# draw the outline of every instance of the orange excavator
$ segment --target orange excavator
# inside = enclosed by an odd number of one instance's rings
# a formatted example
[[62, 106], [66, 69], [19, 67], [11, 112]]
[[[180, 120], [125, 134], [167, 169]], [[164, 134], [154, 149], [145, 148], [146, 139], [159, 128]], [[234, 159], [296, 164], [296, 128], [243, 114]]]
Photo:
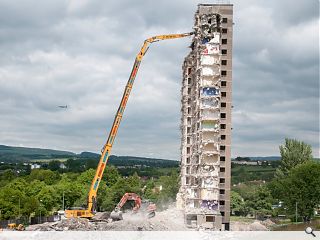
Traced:
[[155, 216], [156, 205], [154, 203], [147, 201], [142, 201], [141, 197], [135, 193], [125, 193], [115, 208], [111, 213], [110, 216], [113, 221], [123, 220], [121, 208], [124, 206], [127, 201], [134, 201], [134, 206], [131, 211], [135, 214], [139, 212], [137, 211], [142, 211], [142, 212], [147, 218], [151, 218]]
[[79, 218], [91, 218], [95, 215], [96, 211], [96, 201], [97, 193], [107, 162], [109, 158], [114, 141], [127, 103], [130, 94], [138, 71], [142, 60], [148, 49], [150, 44], [163, 40], [182, 38], [190, 36], [195, 33], [191, 32], [190, 33], [159, 35], [146, 39], [143, 44], [139, 52], [136, 57], [131, 73], [126, 86], [119, 106], [114, 119], [107, 141], [101, 151], [102, 152], [100, 160], [98, 164], [96, 172], [91, 184], [87, 200], [87, 208], [76, 208], [65, 210], [65, 216], [68, 218], [76, 217]]

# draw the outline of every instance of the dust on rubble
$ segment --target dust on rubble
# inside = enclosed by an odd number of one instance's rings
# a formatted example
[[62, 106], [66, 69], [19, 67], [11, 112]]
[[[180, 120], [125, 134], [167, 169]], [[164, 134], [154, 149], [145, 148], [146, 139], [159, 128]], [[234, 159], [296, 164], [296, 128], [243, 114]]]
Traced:
[[123, 220], [113, 222], [109, 220], [107, 221], [90, 221], [87, 219], [80, 218], [76, 218], [64, 219], [58, 222], [50, 222], [35, 225], [31, 225], [25, 230], [30, 231], [67, 231], [71, 230], [76, 231], [109, 231], [107, 230], [114, 231], [174, 231], [191, 230], [186, 228], [184, 224], [183, 212], [174, 208], [170, 208], [166, 210], [161, 212], [156, 212], [156, 217], [148, 219], [144, 216], [136, 214], [128, 213], [123, 213]]
[[[174, 207], [172, 207], [164, 211], [157, 212], [154, 218], [149, 219], [141, 214], [123, 213], [123, 220], [119, 221], [113, 221], [109, 218], [110, 214], [108, 213], [97, 213], [95, 218], [91, 221], [81, 218], [76, 218], [64, 219], [58, 222], [48, 222], [41, 224], [31, 225], [25, 229], [28, 231], [171, 231], [200, 230], [198, 229], [191, 229], [186, 227], [184, 223], [184, 216], [182, 211]], [[268, 231], [275, 223], [268, 219], [269, 220], [261, 221], [256, 220], [252, 222], [247, 222], [231, 221], [231, 231]]]
[[269, 219], [266, 220], [262, 221], [255, 220], [251, 223], [249, 222], [245, 222], [235, 221], [231, 222], [231, 231], [269, 231], [272, 226], [276, 224]]

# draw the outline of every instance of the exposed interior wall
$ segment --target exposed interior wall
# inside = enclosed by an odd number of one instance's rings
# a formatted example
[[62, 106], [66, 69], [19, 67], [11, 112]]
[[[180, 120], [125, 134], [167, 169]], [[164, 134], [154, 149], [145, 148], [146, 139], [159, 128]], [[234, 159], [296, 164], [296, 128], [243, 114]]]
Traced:
[[[226, 35], [225, 14], [230, 15], [228, 20], [232, 22], [232, 5], [200, 4], [195, 15], [194, 36], [191, 46], [191, 51], [185, 59], [183, 66], [183, 78], [181, 92], [182, 97], [181, 106], [182, 115], [181, 120], [181, 185], [177, 200], [177, 206], [185, 211], [185, 218], [187, 225], [195, 227], [205, 227], [220, 230], [228, 228], [230, 210], [228, 197], [230, 189], [230, 170], [226, 170], [230, 165], [229, 157], [230, 147], [231, 114], [226, 114], [226, 108], [230, 108], [227, 112], [231, 113], [231, 87], [228, 95], [229, 103], [226, 107], [226, 86], [225, 82], [226, 75], [222, 61], [223, 55], [222, 47], [227, 42]], [[226, 147], [226, 134], [230, 143]], [[223, 130], [221, 124], [225, 125]]]

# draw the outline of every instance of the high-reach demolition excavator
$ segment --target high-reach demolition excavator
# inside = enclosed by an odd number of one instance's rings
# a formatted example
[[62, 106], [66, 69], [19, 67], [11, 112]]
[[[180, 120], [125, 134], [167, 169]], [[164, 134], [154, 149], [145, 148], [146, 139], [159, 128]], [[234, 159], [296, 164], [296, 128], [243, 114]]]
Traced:
[[112, 127], [109, 134], [108, 139], [101, 151], [102, 153], [95, 175], [92, 182], [88, 196], [87, 204], [87, 208], [75, 208], [65, 211], [65, 216], [68, 218], [76, 217], [87, 218], [91, 218], [95, 215], [96, 209], [96, 200], [98, 188], [110, 154], [124, 111], [136, 76], [141, 62], [148, 49], [150, 44], [163, 40], [182, 38], [187, 37], [193, 35], [193, 32], [190, 33], [176, 34], [160, 35], [154, 36], [145, 40], [141, 49], [137, 55], [129, 78], [126, 86], [118, 109], [115, 116]]

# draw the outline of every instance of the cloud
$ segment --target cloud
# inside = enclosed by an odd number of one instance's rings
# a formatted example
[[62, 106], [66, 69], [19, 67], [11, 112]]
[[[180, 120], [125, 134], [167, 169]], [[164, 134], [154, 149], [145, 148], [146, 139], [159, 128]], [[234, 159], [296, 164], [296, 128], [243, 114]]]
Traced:
[[[147, 1], [67, 1], [61, 0], [42, 3], [29, 0], [19, 4], [12, 1], [0, 1], [0, 125], [0, 144], [42, 147], [76, 151], [100, 151], [105, 141], [135, 57], [144, 39], [153, 35], [166, 33], [187, 32], [192, 30], [197, 1], [190, 3], [181, 0], [153, 2]], [[233, 156], [244, 155], [279, 155], [278, 145], [283, 143], [285, 137], [293, 137], [313, 145], [314, 155], [319, 156], [319, 29], [318, 1], [292, 4], [288, 1], [234, 1], [234, 26], [233, 119]], [[190, 39], [180, 39], [155, 43], [151, 46], [142, 63], [113, 150], [113, 154], [124, 155], [149, 156], [173, 159], [179, 159], [180, 139], [180, 110], [181, 66], [184, 58], [189, 51]], [[58, 109], [57, 105], [66, 105], [68, 109]]]

